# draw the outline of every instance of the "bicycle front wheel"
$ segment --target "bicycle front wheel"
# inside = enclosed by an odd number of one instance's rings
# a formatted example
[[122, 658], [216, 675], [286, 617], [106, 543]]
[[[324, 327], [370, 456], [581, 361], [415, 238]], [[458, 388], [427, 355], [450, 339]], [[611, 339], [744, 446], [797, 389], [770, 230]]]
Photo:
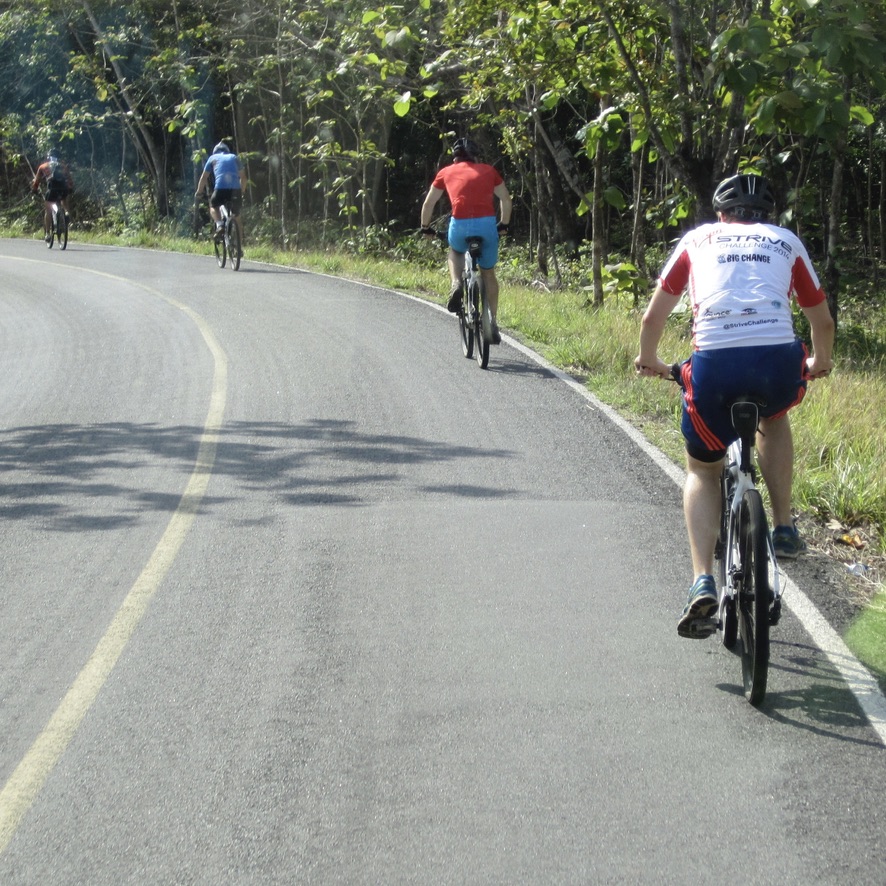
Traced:
[[235, 271], [239, 270], [242, 256], [242, 251], [239, 225], [233, 219], [230, 224], [229, 233], [229, 253], [231, 269]]
[[769, 577], [769, 552], [766, 517], [760, 493], [754, 489], [746, 492], [742, 500], [739, 518], [739, 537], [741, 572], [741, 585], [738, 596], [738, 630], [742, 643], [742, 667], [745, 695], [752, 705], [761, 705], [766, 693], [770, 653], [769, 630], [769, 611], [771, 592]]
[[[733, 578], [728, 573], [727, 564], [729, 560], [730, 546], [736, 544], [738, 540], [729, 538], [729, 524], [734, 492], [734, 482], [727, 464], [721, 475], [721, 515], [719, 532], [715, 550], [715, 557], [718, 569], [717, 580], [720, 599], [719, 615], [722, 644], [728, 649], [733, 649], [737, 640], [737, 619], [735, 599], [731, 592]], [[732, 562], [740, 562], [737, 555], [733, 555]]]
[[481, 278], [477, 287], [477, 305], [475, 334], [476, 338], [476, 359], [479, 366], [484, 369], [488, 367], [490, 349], [491, 327], [491, 320], [488, 309], [484, 284]]
[[227, 254], [226, 238], [218, 236], [214, 234], [214, 247], [217, 263], [219, 268], [224, 268], [226, 264]]
[[474, 348], [474, 329], [475, 323], [474, 318], [477, 312], [477, 290], [466, 278], [463, 287], [464, 291], [461, 308], [458, 315], [460, 333], [463, 355], [468, 359], [473, 358]]
[[68, 237], [68, 229], [66, 213], [62, 208], [56, 213], [56, 233], [60, 249], [65, 250], [67, 245]]

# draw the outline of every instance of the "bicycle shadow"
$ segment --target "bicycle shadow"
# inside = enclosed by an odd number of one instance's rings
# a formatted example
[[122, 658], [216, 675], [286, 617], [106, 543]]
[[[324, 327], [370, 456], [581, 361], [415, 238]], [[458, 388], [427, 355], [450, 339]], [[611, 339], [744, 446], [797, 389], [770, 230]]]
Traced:
[[498, 374], [556, 380], [556, 376], [548, 369], [535, 363], [516, 360], [511, 360], [506, 357], [500, 360], [495, 360], [491, 357], [486, 371], [492, 374]]
[[[822, 651], [811, 645], [772, 640], [771, 645], [772, 653], [767, 693], [758, 710], [771, 721], [819, 736], [866, 747], [882, 749], [882, 743], [875, 738], [864, 738], [852, 733], [869, 733], [870, 724], [849, 688]], [[802, 685], [782, 690], [777, 688], [780, 674], [802, 678]], [[717, 684], [718, 689], [737, 696], [745, 696], [742, 684]], [[740, 669], [740, 661], [736, 654], [735, 663]]]

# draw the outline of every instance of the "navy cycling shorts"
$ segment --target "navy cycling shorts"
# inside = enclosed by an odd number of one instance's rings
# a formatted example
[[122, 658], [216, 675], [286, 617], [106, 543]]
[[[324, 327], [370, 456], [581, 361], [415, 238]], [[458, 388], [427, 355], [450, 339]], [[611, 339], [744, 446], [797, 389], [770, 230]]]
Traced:
[[793, 343], [697, 351], [680, 366], [682, 385], [684, 390], [681, 428], [689, 455], [702, 462], [715, 462], [724, 457], [727, 447], [738, 438], [731, 421], [730, 403], [742, 396], [752, 396], [763, 402], [760, 411], [761, 417], [774, 418], [783, 415], [803, 400], [807, 385], [805, 374], [808, 352], [802, 341], [796, 339]]

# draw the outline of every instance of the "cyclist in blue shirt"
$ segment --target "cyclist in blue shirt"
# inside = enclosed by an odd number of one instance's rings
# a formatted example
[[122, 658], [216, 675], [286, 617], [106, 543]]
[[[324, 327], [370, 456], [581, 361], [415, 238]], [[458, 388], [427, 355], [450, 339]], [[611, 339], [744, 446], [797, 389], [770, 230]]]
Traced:
[[211, 217], [215, 223], [215, 236], [218, 240], [223, 234], [223, 222], [219, 207], [223, 204], [227, 205], [231, 213], [235, 216], [242, 240], [243, 234], [242, 223], [239, 215], [242, 204], [242, 194], [246, 186], [246, 173], [238, 157], [229, 148], [225, 142], [219, 142], [214, 148], [212, 154], [207, 161], [197, 187], [195, 196], [199, 198], [205, 192], [211, 175], [213, 179], [213, 190], [209, 201]]

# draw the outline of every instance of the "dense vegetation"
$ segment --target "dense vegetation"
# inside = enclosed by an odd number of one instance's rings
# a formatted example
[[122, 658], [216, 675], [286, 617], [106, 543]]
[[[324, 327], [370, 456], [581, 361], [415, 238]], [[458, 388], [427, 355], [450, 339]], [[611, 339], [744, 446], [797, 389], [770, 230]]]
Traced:
[[686, 0], [641, 0], [628, 4], [571, 0], [473, 0], [377, 5], [369, 0], [142, 0], [120, 4], [99, 0], [8, 0], [0, 5], [0, 159], [5, 210], [20, 208], [30, 170], [51, 145], [61, 149], [76, 170], [79, 219], [110, 228], [188, 225], [194, 218], [192, 191], [208, 147], [228, 137], [248, 163], [250, 230], [288, 247], [340, 241], [343, 227], [362, 249], [416, 226], [418, 203], [453, 134], [470, 134], [483, 146], [486, 159], [499, 165], [517, 199], [515, 236], [530, 244], [537, 271], [556, 286], [564, 256], [587, 255], [589, 299], [598, 306], [614, 288], [645, 294], [649, 269], [681, 226], [705, 214], [714, 183], [737, 168], [764, 172], [776, 183], [785, 222], [801, 231], [819, 262], [835, 309], [860, 272], [876, 284], [886, 245], [886, 147], [883, 126], [886, 62], [886, 9], [881, 0], [745, 0], [697, 5]]

